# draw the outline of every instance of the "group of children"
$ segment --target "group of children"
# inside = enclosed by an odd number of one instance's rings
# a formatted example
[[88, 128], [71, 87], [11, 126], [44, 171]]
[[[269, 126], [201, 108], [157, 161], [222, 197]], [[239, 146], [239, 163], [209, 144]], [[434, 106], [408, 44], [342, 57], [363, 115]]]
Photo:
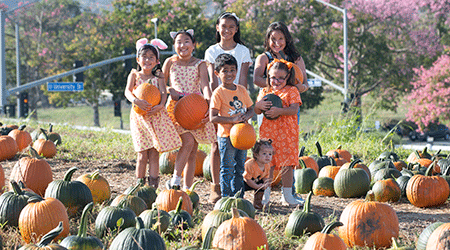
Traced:
[[[193, 181], [198, 144], [211, 144], [211, 168], [212, 180], [209, 201], [215, 202], [222, 197], [232, 196], [241, 190], [255, 190], [254, 207], [259, 209], [269, 202], [271, 181], [275, 169], [280, 170], [282, 182], [282, 202], [289, 205], [300, 205], [303, 201], [292, 192], [293, 180], [293, 169], [298, 163], [298, 113], [301, 102], [300, 93], [308, 90], [304, 62], [300, 55], [296, 50], [286, 25], [281, 22], [272, 23], [268, 28], [264, 44], [266, 52], [256, 58], [253, 82], [261, 88], [255, 104], [247, 92], [247, 78], [248, 70], [252, 63], [249, 50], [240, 39], [239, 19], [234, 13], [226, 12], [217, 17], [216, 32], [217, 43], [209, 47], [205, 54], [205, 61], [192, 56], [195, 46], [194, 31], [190, 29], [170, 33], [176, 54], [165, 60], [161, 69], [158, 49], [164, 49], [168, 47], [158, 38], [149, 42], [145, 39], [140, 39], [136, 44], [138, 69], [133, 69], [129, 74], [125, 91], [126, 98], [134, 105], [146, 111], [145, 115], [139, 115], [132, 108], [130, 116], [130, 127], [135, 151], [137, 152], [136, 177], [140, 179], [145, 178], [148, 184], [155, 187], [159, 186], [159, 153], [178, 149], [173, 176], [166, 184], [169, 187], [181, 187], [188, 190]], [[195, 130], [187, 130], [177, 123], [174, 116], [174, 106], [182, 97], [194, 93], [200, 94], [208, 101], [210, 108], [203, 120], [204, 126]], [[247, 151], [234, 148], [230, 140], [230, 129], [235, 123], [247, 122], [256, 114], [264, 113], [264, 117], [259, 130], [260, 139], [252, 149], [253, 158], [246, 162]], [[147, 101], [136, 98], [133, 92], [143, 82], [148, 82], [159, 88], [162, 97], [159, 105], [151, 106]], [[274, 107], [264, 96], [270, 92], [281, 98], [284, 107]], [[294, 68], [300, 69], [300, 75]]]

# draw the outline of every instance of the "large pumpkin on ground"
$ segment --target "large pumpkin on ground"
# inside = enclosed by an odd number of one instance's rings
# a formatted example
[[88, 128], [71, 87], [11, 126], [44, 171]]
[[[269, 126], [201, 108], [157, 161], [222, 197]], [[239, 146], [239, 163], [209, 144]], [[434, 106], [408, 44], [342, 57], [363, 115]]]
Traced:
[[15, 165], [11, 173], [10, 179], [17, 182], [22, 181], [26, 186], [28, 188], [32, 190], [39, 195], [44, 196], [47, 185], [53, 181], [53, 175], [51, 167], [45, 159], [39, 159], [36, 152], [31, 148], [31, 157], [24, 157], [19, 160]]
[[176, 120], [180, 126], [184, 128], [190, 130], [194, 130], [200, 128], [205, 125], [201, 122], [205, 117], [208, 111], [209, 106], [206, 100], [199, 94], [190, 94], [185, 96], [178, 101], [177, 102], [174, 108], [174, 115]]
[[[203, 219], [203, 220], [201, 228], [202, 234], [202, 239], [204, 240], [209, 228], [214, 227], [219, 227], [221, 223], [227, 220], [232, 218], [232, 213], [231, 209], [229, 210], [222, 210], [214, 209], [206, 215]], [[248, 217], [248, 215], [243, 211], [239, 209], [238, 210], [238, 211], [241, 217]]]
[[334, 189], [337, 196], [341, 198], [350, 198], [359, 197], [365, 195], [370, 188], [370, 182], [369, 177], [363, 169], [359, 168], [355, 168], [354, 166], [356, 163], [354, 160], [348, 169], [341, 169], [335, 177], [334, 182]]
[[15, 140], [11, 137], [6, 135], [2, 135], [1, 137], [0, 135], [0, 161], [11, 159], [15, 156], [18, 151], [18, 146]]
[[268, 243], [266, 235], [263, 228], [253, 219], [248, 217], [240, 217], [238, 210], [234, 207], [232, 210], [232, 218], [223, 222], [218, 228], [214, 236], [212, 246], [216, 248], [220, 248], [225, 250], [252, 249], [268, 249]]
[[100, 170], [97, 170], [92, 173], [89, 173], [79, 176], [76, 180], [81, 182], [85, 184], [90, 190], [93, 198], [94, 203], [99, 204], [103, 203], [105, 201], [109, 200], [111, 196], [111, 191], [110, 186], [108, 182], [104, 177], [100, 175]]
[[356, 200], [346, 206], [341, 215], [339, 220], [344, 225], [338, 228], [339, 235], [344, 241], [348, 247], [360, 246], [377, 247], [390, 247], [392, 242], [391, 239], [393, 237], [397, 238], [399, 235], [399, 222], [395, 211], [389, 204], [374, 201]]
[[310, 207], [310, 203], [312, 195], [312, 192], [310, 192], [307, 197], [305, 201], [304, 206], [302, 210], [297, 209], [293, 211], [289, 217], [288, 222], [285, 228], [285, 235], [289, 237], [295, 236], [300, 237], [306, 234], [314, 234], [314, 233], [322, 230], [324, 226], [324, 222], [322, 217], [317, 213], [311, 211]]
[[253, 127], [253, 126], [246, 122], [242, 123], [240, 123], [234, 124], [230, 130], [230, 140], [233, 146], [238, 149], [242, 150], [246, 150], [250, 149], [255, 145], [256, 141], [256, 133]]
[[52, 158], [56, 155], [57, 151], [55, 143], [53, 141], [49, 140], [47, 134], [45, 130], [41, 129], [42, 132], [44, 136], [43, 140], [42, 138], [38, 139], [34, 142], [32, 147], [37, 151], [38, 155], [48, 158]]
[[441, 250], [445, 250], [449, 249], [450, 243], [450, 223], [443, 223], [443, 224], [436, 228], [430, 236], [427, 242], [427, 244], [426, 249]]
[[31, 243], [21, 247], [19, 250], [67, 250], [67, 248], [56, 243], [52, 243], [57, 236], [62, 232], [64, 228], [62, 222], [59, 222], [58, 226], [44, 235], [40, 241], [37, 244]]
[[416, 242], [416, 249], [419, 250], [426, 250], [426, 248], [429, 238], [434, 231], [436, 229], [441, 225], [445, 223], [443, 222], [434, 222], [426, 227], [419, 236]]
[[28, 199], [33, 196], [38, 196], [34, 192], [22, 191], [17, 182], [11, 180], [12, 189], [14, 190], [7, 192], [3, 193], [0, 197], [0, 224], [9, 226], [14, 227], [18, 227], [18, 221], [20, 214], [22, 210], [28, 203]]
[[190, 198], [187, 193], [181, 190], [171, 189], [165, 189], [160, 192], [155, 201], [156, 204], [158, 209], [163, 210], [167, 212], [169, 212], [175, 209], [179, 200], [180, 197], [184, 198], [183, 199], [183, 203], [181, 209], [187, 211], [192, 217], [193, 211], [193, 206], [191, 201]]
[[303, 249], [308, 250], [316, 250], [314, 249], [322, 250], [320, 249], [346, 250], [347, 247], [342, 239], [338, 236], [330, 233], [334, 228], [344, 225], [340, 222], [332, 222], [323, 228], [321, 232], [316, 232], [310, 237], [309, 237], [304, 246]]
[[214, 207], [214, 209], [224, 211], [228, 211], [232, 209], [233, 207], [239, 209], [243, 211], [251, 218], [255, 218], [255, 215], [256, 211], [254, 207], [251, 202], [243, 198], [240, 198], [241, 194], [241, 191], [239, 191], [232, 197], [223, 197], [219, 199], [216, 203]]
[[[159, 104], [161, 101], [161, 94], [158, 88], [152, 84], [147, 82], [140, 85], [133, 90], [133, 94], [137, 97], [136, 98], [143, 100], [146, 100], [152, 107]], [[144, 116], [147, 112], [138, 107], [137, 105], [133, 104], [133, 108], [136, 113], [142, 116]]]
[[66, 237], [69, 233], [69, 221], [65, 206], [62, 202], [54, 198], [49, 197], [44, 199], [38, 196], [34, 196], [28, 199], [28, 204], [25, 206], [20, 214], [18, 223], [20, 232], [24, 241], [29, 244], [33, 240], [39, 241], [41, 237], [54, 228], [58, 226], [59, 222], [63, 221], [63, 231], [54, 239], [57, 240]]

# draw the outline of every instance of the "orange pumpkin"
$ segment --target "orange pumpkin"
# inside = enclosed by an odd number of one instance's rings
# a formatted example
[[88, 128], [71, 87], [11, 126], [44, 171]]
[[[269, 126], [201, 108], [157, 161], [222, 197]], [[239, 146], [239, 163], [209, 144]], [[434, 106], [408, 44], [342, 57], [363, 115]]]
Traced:
[[2, 135], [1, 137], [0, 135], [0, 161], [11, 159], [15, 156], [18, 151], [18, 146], [15, 140], [11, 137], [6, 135]]
[[342, 239], [338, 236], [330, 233], [334, 228], [344, 225], [340, 222], [332, 222], [323, 228], [321, 232], [317, 232], [310, 236], [303, 247], [303, 249], [311, 250], [316, 249], [324, 249], [343, 250], [347, 249], [347, 247]]
[[192, 217], [193, 211], [193, 205], [191, 200], [188, 194], [185, 192], [181, 190], [171, 189], [165, 189], [160, 192], [155, 201], [159, 210], [163, 210], [167, 212], [169, 212], [175, 209], [178, 203], [180, 197], [182, 197], [183, 201], [181, 209], [187, 211]]
[[432, 207], [440, 205], [445, 203], [450, 194], [450, 190], [449, 185], [445, 179], [440, 176], [432, 176], [433, 167], [431, 164], [428, 168], [425, 175], [415, 175], [411, 177], [407, 184], [406, 189], [406, 193], [407, 197], [411, 204], [417, 207]]
[[374, 195], [374, 199], [375, 201], [384, 202], [396, 202], [400, 199], [401, 195], [401, 190], [399, 184], [392, 178], [387, 178], [389, 179], [385, 179], [376, 181], [372, 187], [372, 191]]
[[402, 170], [405, 168], [406, 170], [407, 166], [407, 165], [405, 161], [401, 160], [397, 161], [393, 162], [393, 163], [397, 170], [401, 171]]
[[441, 250], [447, 250], [449, 245], [450, 245], [450, 234], [449, 236], [450, 228], [450, 223], [444, 223], [435, 229], [432, 233], [428, 239], [426, 249]]
[[268, 243], [266, 235], [263, 228], [253, 219], [249, 217], [240, 217], [238, 210], [236, 208], [232, 208], [232, 218], [223, 222], [217, 229], [214, 236], [212, 244], [213, 248], [226, 249], [224, 250], [245, 249], [268, 249]]
[[24, 157], [19, 160], [14, 167], [11, 172], [10, 179], [15, 181], [19, 183], [21, 181], [30, 189], [39, 195], [44, 196], [47, 187], [49, 183], [53, 181], [53, 175], [52, 170], [50, 166], [45, 159], [37, 159], [37, 153], [31, 149], [31, 157]]
[[340, 166], [336, 166], [328, 165], [329, 166], [324, 166], [319, 172], [318, 178], [319, 177], [328, 177], [334, 180], [336, 175], [339, 171], [340, 170]]
[[[299, 161], [302, 160], [305, 164], [307, 168], [311, 168], [315, 170], [317, 175], [318, 173], [319, 175], [319, 167], [315, 159], [309, 156], [305, 156], [304, 154], [305, 148], [306, 147], [302, 146], [299, 153]], [[301, 169], [300, 164], [297, 167], [296, 165], [296, 169]]]
[[56, 155], [57, 151], [56, 146], [54, 142], [48, 139], [47, 134], [45, 130], [41, 129], [41, 130], [44, 135], [45, 139], [39, 138], [41, 139], [38, 139], [34, 142], [32, 147], [37, 151], [38, 155], [40, 155], [47, 158], [52, 158]]
[[193, 130], [198, 129], [204, 126], [203, 120], [207, 114], [209, 106], [206, 100], [199, 94], [192, 94], [185, 96], [178, 101], [177, 102], [174, 108], [174, 115], [176, 120], [180, 126], [184, 128], [189, 130]]
[[[139, 99], [147, 101], [152, 107], [159, 104], [161, 101], [161, 94], [158, 88], [152, 84], [147, 82], [140, 85], [133, 90], [134, 95]], [[144, 116], [147, 112], [138, 107], [137, 105], [133, 104], [133, 108], [136, 113], [142, 116]]]
[[337, 152], [341, 158], [345, 159], [347, 162], [351, 162], [352, 156], [350, 152], [346, 150], [343, 150], [341, 145], [339, 145], [337, 149], [331, 150], [326, 153], [327, 156], [335, 158], [335, 152]]
[[238, 123], [233, 125], [230, 131], [230, 140], [233, 146], [238, 149], [243, 150], [247, 150], [252, 148], [256, 142], [256, 133], [253, 127], [253, 126], [248, 123], [244, 122], [245, 123]]
[[57, 240], [66, 237], [69, 233], [69, 221], [66, 209], [62, 202], [57, 199], [49, 197], [44, 199], [38, 196], [33, 196], [28, 200], [28, 204], [22, 210], [19, 217], [19, 229], [23, 239], [26, 243], [30, 243], [32, 240], [39, 241], [41, 237], [49, 232], [49, 231], [58, 226], [60, 221], [62, 221], [64, 230], [54, 239]]
[[111, 196], [111, 191], [110, 186], [108, 182], [104, 177], [100, 175], [100, 170], [97, 170], [92, 173], [88, 173], [80, 176], [76, 180], [79, 181], [85, 184], [90, 190], [91, 191], [94, 203], [99, 204], [103, 203], [105, 201], [109, 200]]
[[389, 204], [374, 201], [360, 200], [356, 200], [346, 206], [341, 215], [339, 221], [343, 223], [343, 226], [339, 227], [338, 230], [339, 236], [341, 237], [348, 247], [352, 248], [355, 246], [367, 246], [371, 248], [375, 246], [378, 248], [383, 247], [388, 247], [392, 244], [391, 239], [393, 237], [397, 238], [399, 234], [399, 222], [395, 211]]
[[30, 133], [24, 130], [26, 126], [27, 125], [22, 125], [17, 129], [15, 129], [9, 132], [8, 135], [9, 136], [13, 138], [16, 142], [18, 146], [18, 151], [22, 151], [26, 148], [32, 143], [32, 139]]

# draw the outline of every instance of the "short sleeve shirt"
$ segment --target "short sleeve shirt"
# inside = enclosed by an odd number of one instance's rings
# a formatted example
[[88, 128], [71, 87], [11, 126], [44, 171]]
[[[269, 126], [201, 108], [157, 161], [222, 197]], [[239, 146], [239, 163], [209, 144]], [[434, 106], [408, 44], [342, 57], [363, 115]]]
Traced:
[[[214, 64], [216, 59], [220, 54], [224, 53], [233, 55], [236, 59], [238, 64], [238, 68], [236, 78], [234, 82], [234, 83], [238, 84], [239, 82], [240, 73], [241, 65], [244, 63], [248, 63], [252, 64], [252, 60], [250, 56], [250, 52], [248, 48], [245, 46], [241, 44], [237, 44], [235, 48], [231, 50], [226, 50], [222, 49], [219, 44], [217, 44], [210, 46], [205, 52], [205, 60], [209, 63]], [[220, 86], [221, 82], [220, 79], [218, 79]]]
[[[214, 109], [219, 110], [219, 116], [230, 117], [234, 116], [238, 114], [244, 114], [247, 112], [248, 108], [252, 106], [253, 102], [250, 97], [247, 91], [243, 86], [239, 85], [235, 85], [237, 89], [233, 90], [227, 89], [221, 85], [214, 90], [211, 100], [211, 108]], [[218, 127], [217, 135], [220, 137], [229, 137], [230, 131], [233, 124], [220, 124], [219, 122]]]
[[263, 172], [261, 169], [260, 169], [255, 159], [251, 159], [247, 160], [245, 164], [245, 170], [243, 176], [244, 179], [249, 180], [259, 181], [263, 179], [269, 178], [270, 168], [270, 163], [265, 164]]

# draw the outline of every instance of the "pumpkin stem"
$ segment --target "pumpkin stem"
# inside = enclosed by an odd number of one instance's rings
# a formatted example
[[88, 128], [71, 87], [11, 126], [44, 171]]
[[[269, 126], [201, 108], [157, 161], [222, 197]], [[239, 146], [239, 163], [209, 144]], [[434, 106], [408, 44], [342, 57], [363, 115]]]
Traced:
[[205, 236], [205, 238], [202, 244], [201, 249], [203, 250], [207, 250], [211, 249], [211, 245], [213, 238], [214, 235], [217, 228], [214, 226], [210, 226], [212, 227], [209, 227]]
[[299, 158], [303, 156], [304, 156], [305, 146], [302, 146], [299, 152]]
[[398, 245], [396, 240], [395, 237], [392, 237], [392, 248], [394, 249], [398, 249]]
[[24, 194], [24, 193], [16, 181], [12, 180], [11, 179], [10, 183], [15, 194], [19, 196]]
[[40, 196], [31, 196], [33, 197], [28, 198], [27, 203], [33, 203], [40, 202], [44, 200], [45, 199]]
[[145, 182], [145, 180], [146, 179], [142, 178], [140, 179], [139, 179], [138, 183], [128, 192], [125, 194], [130, 195], [135, 195], [135, 194], [141, 186], [143, 186]]
[[79, 169], [77, 167], [73, 167], [71, 168], [67, 171], [67, 172], [64, 177], [64, 181], [70, 182], [72, 178], [73, 173], [77, 170]]
[[22, 125], [18, 128], [18, 129], [22, 131], [26, 128], [26, 125], [24, 124]]
[[193, 182], [195, 183], [191, 186], [190, 191], [194, 191], [195, 188], [198, 183], [202, 183], [205, 181], [203, 179], [195, 182]]
[[175, 209], [175, 213], [178, 214], [180, 213], [182, 205], [183, 200], [184, 199], [180, 196], [179, 200]]
[[57, 227], [48, 232], [47, 234], [43, 236], [41, 240], [37, 245], [39, 248], [43, 248], [45, 247], [53, 241], [63, 230], [63, 223], [64, 222], [60, 221]]
[[318, 151], [318, 154], [321, 158], [323, 156], [322, 151], [321, 145], [320, 144], [317, 140], [315, 144]]
[[432, 176], [432, 171], [435, 165], [436, 161], [433, 161], [427, 169], [425, 173], [425, 176]]
[[100, 174], [100, 170], [98, 169], [96, 170], [91, 174], [90, 179], [92, 180], [96, 180], [98, 179]]
[[368, 201], [375, 201], [375, 195], [373, 191], [374, 190], [369, 190], [366, 195], [365, 200]]
[[300, 165], [302, 169], [306, 169], [307, 167], [304, 161], [302, 160], [304, 159], [299, 159], [299, 165]]
[[234, 207], [232, 207], [231, 210], [232, 214], [232, 218], [235, 219], [239, 218], [240, 217], [238, 209]]
[[47, 131], [45, 129], [41, 128], [40, 127], [41, 132], [44, 136], [45, 140], [49, 140], [48, 139]]
[[92, 203], [94, 202], [90, 202], [84, 207], [80, 220], [80, 225], [79, 227], [77, 236], [81, 238], [85, 238], [87, 234], [87, 220], [88, 214], [92, 209], [94, 204]]
[[443, 174], [445, 176], [449, 176], [450, 174], [450, 166], [447, 166], [447, 167]]
[[309, 213], [310, 211], [310, 203], [312, 195], [312, 191], [311, 190], [308, 194], [308, 195], [305, 201], [304, 206], [302, 211], [305, 213]]
[[339, 159], [340, 157], [339, 153], [336, 151], [334, 151], [334, 157], [335, 159]]
[[354, 168], [355, 165], [363, 161], [360, 159], [356, 159], [354, 160], [350, 163], [349, 168], [350, 169]]
[[49, 127], [49, 131], [50, 133], [53, 132], [53, 126], [50, 122]]
[[142, 218], [138, 216], [135, 217], [136, 225], [136, 229], [143, 229], [145, 228]]
[[343, 223], [339, 221], [336, 221], [332, 222], [328, 224], [322, 229], [321, 233], [326, 234], [330, 234], [333, 229], [340, 226], [343, 226]]
[[28, 152], [30, 156], [31, 157], [36, 159], [40, 159], [42, 158], [33, 147], [29, 147], [29, 151]]

